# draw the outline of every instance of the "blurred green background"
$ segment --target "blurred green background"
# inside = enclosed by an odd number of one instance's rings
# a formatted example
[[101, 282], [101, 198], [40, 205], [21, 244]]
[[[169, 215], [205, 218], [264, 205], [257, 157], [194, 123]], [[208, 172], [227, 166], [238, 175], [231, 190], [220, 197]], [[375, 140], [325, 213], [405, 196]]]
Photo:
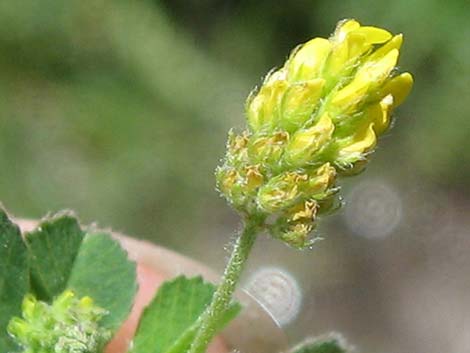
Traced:
[[314, 36], [328, 36], [339, 19], [350, 18], [406, 34], [399, 67], [414, 74], [416, 85], [406, 104], [398, 110], [396, 127], [384, 138], [366, 174], [345, 182], [346, 208], [324, 222], [319, 233], [327, 238], [312, 251], [299, 253], [264, 238], [259, 242], [250, 272], [263, 265], [283, 266], [301, 282], [304, 295], [304, 311], [286, 330], [293, 341], [308, 333], [317, 333], [336, 328], [371, 352], [470, 352], [469, 271], [470, 151], [470, 33], [468, 0], [327, 1], [169, 0], [165, 1], [97, 0], [2, 0], [0, 4], [0, 199], [14, 215], [36, 219], [48, 212], [67, 208], [75, 210], [85, 224], [96, 221], [99, 225], [155, 241], [221, 268], [225, 257], [223, 246], [237, 227], [238, 219], [214, 190], [213, 171], [223, 153], [228, 128], [243, 125], [243, 99], [270, 68], [281, 65], [292, 48]]

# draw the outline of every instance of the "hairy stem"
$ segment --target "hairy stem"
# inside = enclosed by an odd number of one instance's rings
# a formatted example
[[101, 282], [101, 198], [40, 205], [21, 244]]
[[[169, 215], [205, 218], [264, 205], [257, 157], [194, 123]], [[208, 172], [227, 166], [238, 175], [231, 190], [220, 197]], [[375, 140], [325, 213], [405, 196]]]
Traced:
[[214, 295], [210, 304], [198, 320], [200, 324], [198, 331], [188, 353], [203, 353], [216, 333], [218, 323], [222, 316], [229, 306], [234, 292], [247, 259], [254, 243], [262, 221], [254, 217], [245, 221], [244, 227], [234, 246], [229, 260], [227, 264], [221, 281]]

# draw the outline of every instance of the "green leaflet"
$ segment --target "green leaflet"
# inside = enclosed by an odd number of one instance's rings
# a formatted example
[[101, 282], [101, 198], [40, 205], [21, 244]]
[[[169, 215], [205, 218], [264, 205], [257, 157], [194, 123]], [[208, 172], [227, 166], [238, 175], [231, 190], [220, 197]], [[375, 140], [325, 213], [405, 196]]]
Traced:
[[26, 240], [30, 254], [32, 288], [38, 298], [45, 301], [51, 302], [53, 298], [57, 296], [64, 291], [82, 241], [84, 234], [75, 218], [68, 214], [61, 213], [54, 216], [41, 222], [39, 226], [33, 231], [26, 234]]
[[[197, 319], [211, 300], [215, 289], [214, 285], [204, 282], [201, 276], [189, 279], [181, 276], [171, 281], [164, 283], [153, 300], [145, 310], [140, 322], [131, 353], [185, 353], [190, 345], [198, 328]], [[217, 327], [218, 330], [222, 329], [227, 323], [237, 315], [241, 308], [239, 304], [235, 303], [230, 307]]]
[[121, 247], [117, 241], [107, 234], [99, 233], [97, 234], [87, 234], [83, 240], [75, 261], [67, 284], [67, 288], [73, 290], [79, 297], [86, 296], [90, 296], [99, 307], [106, 309], [109, 313], [102, 319], [101, 324], [105, 327], [113, 330], [117, 329], [126, 318], [130, 312], [137, 289], [135, 263], [128, 260], [127, 254]]
[[351, 351], [346, 345], [343, 338], [337, 334], [331, 334], [327, 336], [313, 339], [309, 339], [299, 345], [289, 352], [291, 353], [346, 353]]
[[18, 227], [11, 222], [5, 212], [0, 208], [0, 352], [6, 352], [12, 349], [13, 345], [8, 336], [6, 328], [10, 318], [21, 313], [21, 303], [25, 294], [29, 291], [28, 261], [26, 247], [22, 239]]

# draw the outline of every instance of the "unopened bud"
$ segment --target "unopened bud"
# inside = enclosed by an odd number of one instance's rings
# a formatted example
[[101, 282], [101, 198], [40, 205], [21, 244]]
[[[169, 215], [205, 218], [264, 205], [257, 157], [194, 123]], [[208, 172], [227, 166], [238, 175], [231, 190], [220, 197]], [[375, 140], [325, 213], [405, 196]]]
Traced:
[[260, 209], [268, 213], [273, 213], [292, 206], [301, 196], [299, 188], [301, 184], [307, 181], [307, 176], [308, 175], [296, 172], [288, 172], [279, 175], [271, 179], [267, 184], [260, 188], [257, 198]]
[[237, 134], [232, 130], [230, 129], [227, 144], [227, 157], [233, 165], [237, 165], [242, 164], [247, 162], [248, 158], [248, 150], [247, 148], [249, 140], [249, 134], [246, 130], [241, 134]]
[[284, 152], [285, 146], [288, 141], [289, 137], [288, 133], [281, 131], [273, 134], [263, 135], [258, 137], [254, 135], [247, 150], [252, 161], [258, 163], [263, 163], [268, 164], [272, 166], [277, 165], [281, 157]]
[[300, 46], [298, 50], [295, 50], [286, 64], [288, 72], [288, 77], [290, 81], [295, 82], [311, 80], [316, 78], [321, 74], [321, 70], [330, 52], [332, 45], [329, 40], [322, 38], [315, 38]]
[[335, 182], [336, 174], [336, 169], [327, 163], [312, 171], [314, 172], [309, 173], [307, 182], [304, 183], [301, 188], [305, 195], [308, 195], [308, 197], [317, 200], [321, 200], [329, 196], [332, 192], [331, 188]]
[[288, 224], [284, 227], [276, 225], [272, 227], [271, 232], [272, 236], [282, 241], [290, 246], [295, 248], [302, 249], [309, 246], [312, 242], [310, 235], [314, 227], [312, 222], [306, 223], [299, 222], [301, 223], [295, 223], [291, 225]]
[[297, 222], [300, 221], [309, 222], [313, 222], [316, 213], [318, 208], [317, 202], [313, 200], [310, 200], [300, 203], [296, 206], [295, 206], [287, 212], [289, 221]]
[[263, 184], [264, 178], [260, 170], [260, 169], [259, 165], [253, 165], [246, 167], [245, 172], [245, 181], [247, 189], [247, 192], [254, 190]]
[[355, 163], [364, 159], [367, 153], [371, 152], [376, 145], [377, 140], [376, 135], [374, 131], [374, 123], [370, 123], [369, 125], [364, 126], [361, 130], [356, 133], [350, 138], [338, 142], [341, 147], [337, 158], [337, 162], [339, 166], [347, 168], [351, 166]]
[[413, 84], [413, 76], [409, 73], [403, 73], [393, 78], [384, 85], [379, 92], [379, 97], [385, 97], [390, 94], [392, 95], [393, 99], [393, 103], [392, 108], [394, 108], [403, 103], [403, 102], [410, 92]]
[[282, 98], [288, 86], [286, 79], [275, 79], [267, 80], [258, 93], [248, 100], [246, 109], [249, 124], [253, 132], [260, 131], [268, 131], [272, 130], [278, 121], [279, 115], [279, 110]]
[[325, 81], [324, 79], [312, 79], [314, 80], [300, 82], [289, 87], [286, 92], [282, 100], [280, 126], [287, 131], [290, 132], [294, 131], [300, 128], [310, 119], [311, 115], [315, 108], [317, 103], [320, 98]]
[[317, 123], [308, 129], [297, 131], [292, 137], [290, 142], [286, 148], [285, 157], [285, 161], [292, 166], [303, 166], [313, 159], [314, 154], [324, 147], [331, 138], [335, 127], [328, 113], [326, 113], [320, 117]]

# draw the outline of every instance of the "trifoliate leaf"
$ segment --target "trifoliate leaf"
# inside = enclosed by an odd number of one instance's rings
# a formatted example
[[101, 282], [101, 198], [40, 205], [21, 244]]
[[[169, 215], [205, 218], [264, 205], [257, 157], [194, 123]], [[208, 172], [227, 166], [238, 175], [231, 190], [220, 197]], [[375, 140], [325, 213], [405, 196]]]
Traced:
[[26, 234], [26, 240], [30, 254], [32, 288], [38, 298], [45, 301], [50, 302], [57, 296], [64, 291], [82, 241], [84, 234], [75, 218], [68, 214], [61, 213], [40, 223], [36, 230]]
[[[191, 345], [198, 328], [197, 319], [211, 301], [215, 289], [214, 285], [204, 282], [201, 277], [189, 278], [181, 276], [171, 281], [164, 283], [153, 300], [144, 311], [134, 341], [131, 353], [185, 353]], [[219, 330], [239, 313], [240, 304], [232, 304], [223, 317], [217, 328]]]
[[29, 289], [28, 260], [26, 247], [23, 241], [18, 227], [11, 222], [5, 212], [0, 209], [0, 352], [7, 352], [13, 349], [13, 345], [8, 336], [6, 328], [11, 317], [21, 314], [21, 305], [23, 298]]
[[108, 314], [102, 319], [101, 323], [103, 327], [114, 330], [118, 328], [128, 315], [131, 309], [137, 289], [135, 264], [128, 259], [127, 254], [121, 247], [119, 243], [107, 234], [87, 234], [83, 240], [70, 273], [70, 277], [67, 283], [67, 288], [73, 290], [79, 297], [84, 296], [90, 296], [98, 306], [108, 311]]

